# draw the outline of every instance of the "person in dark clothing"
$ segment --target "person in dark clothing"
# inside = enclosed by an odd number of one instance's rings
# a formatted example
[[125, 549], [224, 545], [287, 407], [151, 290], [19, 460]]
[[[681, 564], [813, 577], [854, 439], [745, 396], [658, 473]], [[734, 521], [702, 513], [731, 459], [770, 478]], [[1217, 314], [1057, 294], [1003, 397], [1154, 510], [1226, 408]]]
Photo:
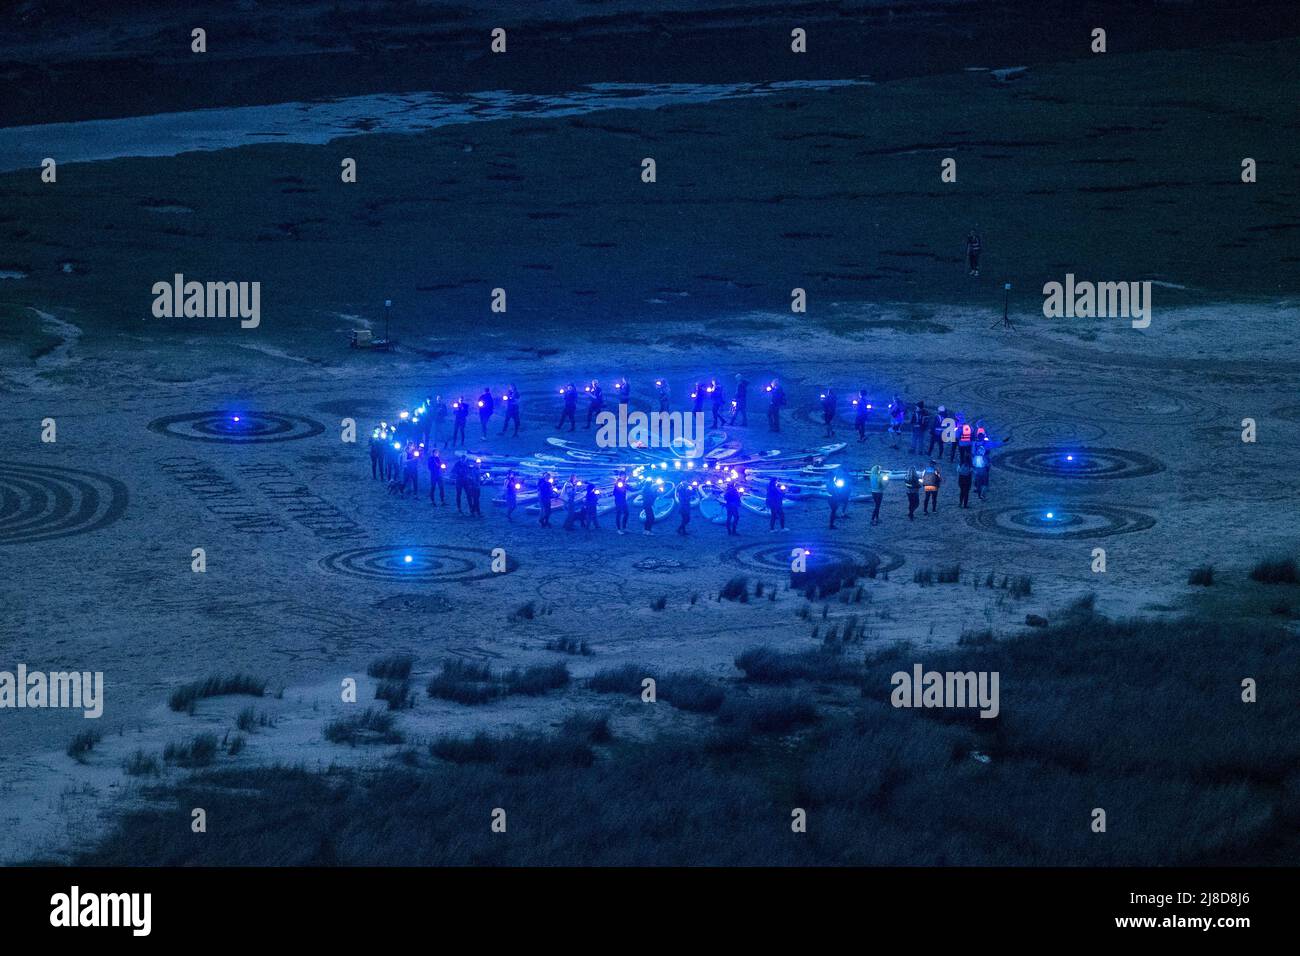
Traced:
[[688, 534], [687, 528], [691, 517], [691, 506], [695, 493], [692, 485], [683, 481], [678, 483], [675, 492], [680, 523], [676, 533], [684, 536]]
[[832, 480], [829, 492], [830, 516], [829, 528], [834, 530], [837, 516], [847, 507], [851, 493], [849, 481], [845, 476], [837, 476]]
[[658, 497], [663, 490], [662, 483], [654, 480], [649, 480], [645, 483], [642, 493], [642, 501], [644, 512], [644, 522], [643, 535], [652, 535], [655, 521], [655, 507]]
[[779, 521], [780, 529], [785, 531], [784, 505], [785, 487], [775, 478], [771, 478], [766, 491], [765, 503], [768, 509], [770, 518], [769, 531], [775, 531]]
[[474, 516], [481, 516], [482, 473], [479, 462], [476, 460], [469, 468], [467, 479], [467, 491], [470, 514]]
[[372, 472], [372, 479], [379, 479], [382, 474], [383, 452], [385, 441], [379, 429], [375, 429], [372, 433], [368, 446]]
[[705, 401], [708, 394], [704, 383], [697, 382], [691, 394], [693, 413], [702, 413]]
[[959, 508], [969, 508], [969, 500], [972, 483], [973, 468], [968, 458], [964, 455], [958, 467]]
[[487, 424], [493, 413], [495, 404], [490, 387], [486, 387], [479, 397], [477, 405], [481, 428], [481, 434], [483, 439], [488, 438]]
[[741, 503], [741, 493], [735, 482], [729, 482], [724, 491], [724, 502], [726, 513], [726, 527], [728, 535], [737, 535]]
[[446, 505], [446, 498], [444, 482], [444, 474], [446, 467], [437, 449], [433, 448], [430, 452], [427, 462], [429, 471], [430, 489], [430, 496], [431, 504], [438, 504], [438, 498], [440, 497], [442, 505]]
[[433, 420], [433, 401], [432, 397], [426, 397], [425, 401], [417, 410], [416, 424], [420, 432], [421, 440], [421, 447], [427, 447], [430, 443], [431, 428]]
[[576, 412], [577, 394], [576, 385], [570, 383], [560, 390], [563, 398], [563, 408], [561, 417], [556, 427], [557, 431], [562, 430], [566, 419], [570, 425], [569, 432], [574, 431], [576, 426]]
[[403, 464], [401, 494], [404, 498], [407, 486], [410, 485], [414, 495], [418, 496], [418, 481], [420, 452], [413, 441], [408, 441], [406, 446]]
[[742, 426], [747, 427], [747, 399], [749, 382], [737, 373], [735, 395], [732, 401], [732, 414], [728, 425], [735, 425], [738, 417]]
[[724, 412], [726, 400], [725, 390], [715, 381], [710, 383], [707, 389], [710, 400], [712, 418], [710, 427], [717, 428], [726, 424]]
[[786, 398], [783, 389], [778, 380], [773, 380], [765, 389], [769, 398], [768, 417], [769, 431], [780, 433], [780, 410], [786, 403]]
[[452, 478], [454, 486], [457, 511], [461, 512], [462, 496], [469, 500], [469, 466], [462, 452], [457, 458], [452, 469]]
[[904, 483], [908, 504], [908, 514], [909, 520], [914, 520], [914, 513], [920, 502], [920, 493], [922, 484], [920, 475], [915, 468], [909, 467]]
[[969, 232], [966, 242], [966, 253], [968, 261], [969, 277], [979, 277], [979, 262], [982, 244], [980, 237], [974, 228]]
[[949, 459], [950, 463], [954, 461], [960, 448], [968, 452], [971, 445], [972, 429], [966, 422], [965, 415], [959, 412], [956, 417], [950, 443], [950, 454]]
[[513, 513], [516, 509], [518, 493], [522, 485], [514, 470], [510, 469], [506, 474], [504, 480], [504, 496], [506, 505], [507, 521], [513, 522]]
[[620, 471], [615, 478], [612, 494], [613, 494], [616, 530], [621, 535], [626, 533], [629, 518], [628, 495], [629, 490], [625, 472]]
[[586, 388], [589, 398], [585, 428], [590, 428], [593, 422], [604, 409], [603, 391], [595, 379]]
[[925, 434], [929, 426], [929, 417], [923, 400], [919, 400], [915, 405], [911, 414], [911, 431], [912, 435], [911, 448], [911, 455], [921, 454], [921, 446], [924, 440]]
[[393, 440], [386, 443], [385, 452], [385, 472], [387, 480], [391, 482], [399, 481], [402, 459], [402, 446], [400, 441]]
[[820, 399], [823, 421], [826, 430], [825, 437], [830, 438], [834, 436], [833, 425], [836, 412], [837, 399], [833, 388], [829, 387], [821, 394]]
[[551, 473], [544, 473], [537, 483], [538, 498], [541, 512], [539, 523], [541, 527], [551, 527], [550, 520], [554, 495], [554, 487]]
[[432, 444], [436, 447], [440, 441], [444, 449], [448, 447], [448, 438], [446, 430], [446, 422], [449, 411], [447, 404], [439, 394], [435, 399], [431, 412], [433, 419]]
[[935, 446], [939, 446], [941, 455], [944, 442], [943, 437], [945, 426], [945, 422], [949, 420], [945, 405], [940, 405], [931, 421], [930, 430], [930, 438], [928, 448], [925, 454], [933, 459]]
[[870, 410], [870, 404], [866, 389], [861, 389], [853, 402], [855, 413], [855, 428], [858, 434], [860, 443], [866, 441], [866, 431]]
[[587, 483], [585, 492], [582, 522], [584, 528], [599, 528], [598, 517], [598, 497], [600, 492], [594, 483]]
[[655, 381], [658, 404], [658, 410], [661, 412], [668, 412], [670, 403], [670, 394], [668, 385], [664, 379], [659, 379]]
[[500, 434], [504, 435], [512, 420], [514, 424], [513, 436], [518, 436], [520, 425], [519, 393], [515, 385], [511, 384], [502, 398], [505, 410], [503, 424]]
[[889, 429], [893, 437], [891, 447], [896, 450], [900, 447], [903, 427], [906, 415], [906, 406], [899, 396], [895, 395], [892, 400], [889, 407], [890, 419]]
[[466, 424], [469, 412], [469, 404], [463, 396], [453, 403], [453, 431], [451, 443], [452, 447], [456, 447], [458, 437], [460, 445], [464, 446], [466, 442]]
[[621, 378], [614, 386], [616, 397], [616, 404], [625, 405], [629, 403], [630, 391], [630, 384], [626, 378]]

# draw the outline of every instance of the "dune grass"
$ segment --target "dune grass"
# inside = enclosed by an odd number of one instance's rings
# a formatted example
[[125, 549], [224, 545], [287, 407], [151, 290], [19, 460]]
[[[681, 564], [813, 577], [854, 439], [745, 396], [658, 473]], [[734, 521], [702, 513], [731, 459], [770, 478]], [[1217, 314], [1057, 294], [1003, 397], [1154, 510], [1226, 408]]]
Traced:
[[[1198, 865], [1287, 864], [1300, 850], [1300, 715], [1289, 695], [1267, 690], [1300, 686], [1300, 645], [1281, 627], [1193, 619], [1153, 622], [1110, 621], [1084, 608], [1086, 597], [1048, 629], [940, 650], [899, 645], [861, 656], [744, 652], [744, 682], [696, 732], [594, 744], [602, 721], [579, 717], [555, 733], [440, 739], [430, 746], [433, 762], [376, 771], [256, 768], [209, 771], [157, 790], [157, 803], [128, 814], [81, 864], [498, 864]], [[936, 670], [998, 670], [1002, 713], [984, 721], [972, 711], [897, 709], [889, 705], [890, 675], [917, 662]], [[191, 805], [221, 816], [229, 838], [203, 841], [166, 822]], [[636, 693], [647, 669], [634, 665], [600, 674], [590, 682], [613, 693]], [[825, 708], [810, 695], [828, 676], [860, 689]], [[511, 840], [491, 835], [483, 807], [509, 807]], [[813, 826], [796, 840], [788, 828], [791, 808], [806, 808]], [[1088, 827], [1092, 807], [1108, 809], [1108, 833], [1101, 839]], [[1264, 690], [1255, 704], [1241, 701], [1244, 676]]]
[[206, 679], [190, 683], [178, 688], [170, 695], [169, 704], [170, 709], [177, 712], [193, 713], [198, 700], [214, 697], [230, 695], [247, 695], [261, 697], [265, 694], [267, 681], [244, 674], [235, 674], [227, 676], [212, 676]]

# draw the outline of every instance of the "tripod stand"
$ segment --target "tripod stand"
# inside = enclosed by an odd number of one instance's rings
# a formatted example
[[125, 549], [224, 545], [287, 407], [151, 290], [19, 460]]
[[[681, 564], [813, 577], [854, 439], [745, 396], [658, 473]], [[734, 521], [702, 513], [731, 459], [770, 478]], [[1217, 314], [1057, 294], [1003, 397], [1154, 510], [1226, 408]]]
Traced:
[[989, 328], [996, 329], [1015, 330], [1015, 324], [1009, 317], [1009, 294], [1011, 287], [1011, 283], [1007, 281], [1004, 285], [1004, 313], [1000, 322], [996, 322]]

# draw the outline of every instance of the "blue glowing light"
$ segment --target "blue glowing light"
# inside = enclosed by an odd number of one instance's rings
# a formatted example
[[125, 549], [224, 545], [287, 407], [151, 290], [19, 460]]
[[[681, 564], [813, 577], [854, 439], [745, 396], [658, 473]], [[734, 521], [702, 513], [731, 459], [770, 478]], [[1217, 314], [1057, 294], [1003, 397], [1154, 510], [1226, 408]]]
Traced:
[[410, 563], [413, 561], [413, 557], [409, 554], [404, 556], [404, 563]]

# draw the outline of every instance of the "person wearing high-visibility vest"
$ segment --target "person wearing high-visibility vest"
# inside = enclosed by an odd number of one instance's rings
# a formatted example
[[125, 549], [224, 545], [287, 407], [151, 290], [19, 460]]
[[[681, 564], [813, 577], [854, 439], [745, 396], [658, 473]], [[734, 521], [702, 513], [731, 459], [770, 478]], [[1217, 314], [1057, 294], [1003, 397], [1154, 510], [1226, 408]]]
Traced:
[[942, 481], [942, 476], [935, 459], [931, 459], [929, 464], [922, 474], [922, 484], [924, 491], [923, 514], [929, 514], [933, 505], [933, 512], [937, 514], [937, 494]]
[[974, 435], [974, 430], [970, 424], [966, 422], [964, 416], [959, 415], [956, 426], [956, 440], [954, 444], [954, 452], [959, 451], [963, 461], [969, 461]]

